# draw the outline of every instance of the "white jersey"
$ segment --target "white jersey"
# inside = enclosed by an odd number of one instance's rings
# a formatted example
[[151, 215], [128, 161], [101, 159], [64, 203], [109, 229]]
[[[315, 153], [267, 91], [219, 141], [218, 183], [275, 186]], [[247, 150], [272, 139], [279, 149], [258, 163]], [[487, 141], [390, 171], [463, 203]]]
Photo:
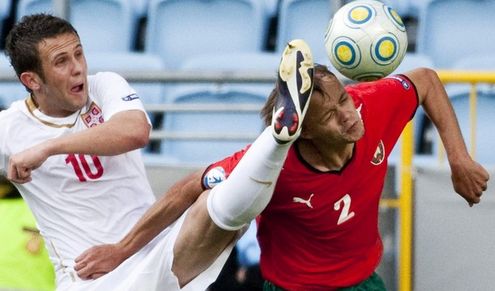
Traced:
[[[156, 199], [147, 180], [139, 149], [124, 154], [113, 156], [95, 156], [75, 154], [67, 154], [51, 156], [37, 169], [32, 172], [32, 182], [16, 185], [35, 216], [40, 231], [44, 238], [57, 274], [58, 284], [74, 280], [74, 259], [89, 247], [100, 244], [117, 242], [125, 235]], [[81, 131], [110, 119], [116, 113], [128, 110], [144, 110], [141, 102], [134, 91], [123, 78], [114, 73], [100, 73], [88, 77], [89, 91], [89, 99], [87, 105], [79, 112], [65, 118], [54, 118], [45, 115], [35, 108], [33, 101], [29, 98], [13, 103], [9, 109], [0, 112], [0, 173], [6, 175], [9, 156], [26, 149], [46, 140]]]

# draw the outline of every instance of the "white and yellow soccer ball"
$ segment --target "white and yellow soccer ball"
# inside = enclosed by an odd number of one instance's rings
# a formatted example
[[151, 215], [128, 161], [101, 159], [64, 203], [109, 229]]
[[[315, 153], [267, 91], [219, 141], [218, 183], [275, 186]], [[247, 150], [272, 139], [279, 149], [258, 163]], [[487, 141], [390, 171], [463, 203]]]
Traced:
[[400, 16], [395, 10], [379, 1], [371, 0], [357, 0], [342, 6], [334, 15], [328, 26], [325, 38], [325, 46], [332, 65], [343, 75], [353, 80], [360, 81], [370, 81], [379, 79], [388, 75], [396, 69], [404, 58], [408, 44], [406, 28]]

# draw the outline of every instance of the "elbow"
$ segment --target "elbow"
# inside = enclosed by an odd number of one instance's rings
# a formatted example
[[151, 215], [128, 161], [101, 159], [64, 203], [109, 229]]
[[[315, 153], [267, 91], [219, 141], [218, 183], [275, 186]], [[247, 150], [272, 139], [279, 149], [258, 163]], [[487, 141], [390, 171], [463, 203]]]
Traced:
[[436, 71], [430, 68], [424, 67], [420, 67], [414, 70], [414, 74], [418, 77], [422, 78], [429, 81], [436, 80], [440, 80]]
[[132, 127], [128, 127], [122, 131], [123, 136], [125, 140], [126, 140], [130, 150], [141, 148], [145, 147], [149, 142], [149, 140], [151, 129], [151, 127], [145, 119], [134, 123]]
[[425, 101], [431, 96], [435, 96], [439, 94], [445, 94], [444, 90], [443, 85], [436, 71], [432, 69], [428, 68], [421, 67], [416, 69], [415, 69], [406, 74], [415, 85], [417, 92], [420, 104], [424, 104]]
[[148, 122], [148, 120], [145, 115], [141, 112], [132, 112], [133, 114], [132, 130], [126, 130], [130, 135], [130, 139], [134, 149], [141, 148], [145, 147], [149, 143], [149, 139], [151, 130], [151, 126]]
[[118, 140], [123, 142], [125, 145], [125, 150], [132, 150], [142, 148], [146, 146], [149, 142], [151, 127], [146, 116], [143, 112], [135, 110], [136, 111], [127, 111], [120, 113], [114, 117], [109, 121], [113, 126], [112, 128], [114, 132], [118, 132], [119, 138]]
[[432, 69], [428, 68], [419, 68], [418, 71], [419, 71], [419, 75], [423, 77], [424, 79], [423, 84], [426, 91], [425, 95], [429, 95], [434, 92], [438, 92], [439, 89], [444, 87], [436, 71]]
[[430, 68], [422, 67], [420, 69], [425, 76], [426, 76], [431, 80], [440, 80], [438, 74], [435, 70], [434, 70]]
[[151, 129], [151, 127], [147, 122], [145, 125], [138, 127], [138, 129], [134, 132], [132, 137], [133, 143], [135, 148], [142, 148], [146, 146], [149, 142], [149, 138]]

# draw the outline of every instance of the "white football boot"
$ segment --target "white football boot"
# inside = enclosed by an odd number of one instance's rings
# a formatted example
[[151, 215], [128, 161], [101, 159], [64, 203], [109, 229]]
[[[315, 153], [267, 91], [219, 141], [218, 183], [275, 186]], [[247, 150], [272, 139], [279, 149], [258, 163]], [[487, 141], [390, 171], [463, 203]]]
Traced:
[[313, 89], [313, 80], [314, 66], [311, 52], [309, 47], [302, 39], [296, 39], [288, 43], [283, 53], [279, 67], [277, 85], [277, 94], [273, 110], [272, 123], [273, 135], [278, 143], [282, 144], [293, 141], [300, 135], [301, 128], [303, 120], [309, 105], [310, 99]]

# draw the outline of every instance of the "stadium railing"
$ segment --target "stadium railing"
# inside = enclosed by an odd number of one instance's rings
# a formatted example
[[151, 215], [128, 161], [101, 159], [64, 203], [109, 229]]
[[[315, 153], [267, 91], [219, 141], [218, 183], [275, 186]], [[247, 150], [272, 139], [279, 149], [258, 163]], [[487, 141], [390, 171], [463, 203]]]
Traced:
[[[398, 199], [382, 200], [381, 204], [399, 209], [400, 216], [399, 229], [400, 227], [399, 262], [399, 273], [398, 290], [403, 291], [407, 291], [412, 290], [413, 283], [412, 276], [412, 272], [413, 210], [413, 180], [414, 166], [413, 162], [414, 152], [414, 141], [412, 121], [410, 122], [403, 131], [402, 136], [402, 143], [400, 169], [401, 183], [400, 185]], [[495, 71], [491, 72], [483, 71], [465, 71], [439, 70], [438, 74], [443, 83], [447, 84], [452, 83], [466, 83], [471, 85], [469, 108], [470, 132], [470, 144], [469, 149], [472, 156], [475, 157], [475, 153], [477, 138], [475, 134], [476, 130], [477, 108], [476, 102], [477, 98], [477, 86], [480, 84], [495, 84]], [[444, 163], [444, 150], [439, 150], [439, 159], [440, 163]]]

